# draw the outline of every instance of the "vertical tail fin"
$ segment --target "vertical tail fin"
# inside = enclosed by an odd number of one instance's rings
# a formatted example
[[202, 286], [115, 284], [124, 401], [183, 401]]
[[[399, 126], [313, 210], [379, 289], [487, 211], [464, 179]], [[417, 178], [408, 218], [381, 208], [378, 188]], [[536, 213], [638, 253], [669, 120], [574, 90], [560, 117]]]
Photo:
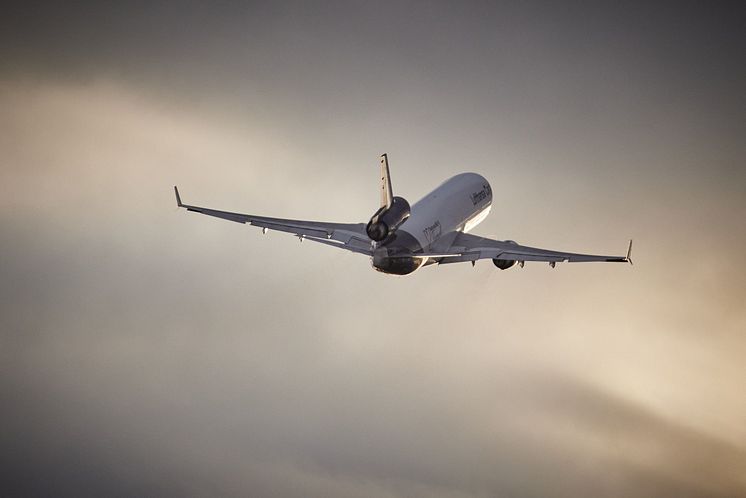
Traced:
[[381, 207], [391, 207], [393, 196], [388, 161], [387, 154], [383, 154], [380, 158], [380, 167], [381, 175], [380, 191]]

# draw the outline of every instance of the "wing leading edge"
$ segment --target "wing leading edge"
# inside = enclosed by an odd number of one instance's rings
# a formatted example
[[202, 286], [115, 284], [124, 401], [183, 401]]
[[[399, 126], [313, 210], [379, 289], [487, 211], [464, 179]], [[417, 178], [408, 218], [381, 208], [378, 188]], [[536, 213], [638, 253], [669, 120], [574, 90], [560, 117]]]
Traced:
[[365, 224], [361, 223], [356, 224], [334, 223], [274, 218], [224, 211], [184, 204], [181, 199], [178, 188], [174, 186], [177, 206], [190, 211], [235, 222], [261, 227], [265, 233], [268, 230], [280, 231], [293, 234], [303, 240], [308, 240], [366, 255], [372, 255], [371, 242], [365, 231]]
[[610, 256], [563, 252], [520, 245], [511, 241], [501, 241], [480, 237], [466, 233], [458, 233], [447, 255], [439, 254], [431, 257], [440, 259], [439, 263], [444, 264], [462, 262], [473, 262], [480, 259], [494, 259], [509, 260], [521, 262], [531, 261], [548, 262], [553, 265], [558, 262], [620, 262], [632, 264], [631, 255], [632, 241], [630, 240], [626, 256]]

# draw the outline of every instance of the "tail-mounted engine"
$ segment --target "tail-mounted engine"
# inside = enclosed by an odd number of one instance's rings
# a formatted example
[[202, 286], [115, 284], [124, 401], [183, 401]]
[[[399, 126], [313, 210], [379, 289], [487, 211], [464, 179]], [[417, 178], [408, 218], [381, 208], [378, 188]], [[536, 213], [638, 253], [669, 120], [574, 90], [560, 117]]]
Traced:
[[374, 241], [378, 242], [385, 239], [410, 216], [410, 205], [403, 197], [393, 197], [390, 206], [382, 206], [373, 216], [367, 225], [366, 230], [369, 237]]

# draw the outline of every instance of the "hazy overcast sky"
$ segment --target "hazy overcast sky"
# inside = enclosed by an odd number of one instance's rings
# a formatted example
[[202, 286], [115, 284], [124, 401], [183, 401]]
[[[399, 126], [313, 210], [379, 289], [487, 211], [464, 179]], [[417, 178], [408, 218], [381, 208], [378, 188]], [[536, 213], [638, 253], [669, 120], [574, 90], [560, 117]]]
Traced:
[[[746, 11], [739, 2], [604, 3], [387, 2], [127, 2], [120, 5], [75, 3], [4, 6], [0, 23], [0, 455], [2, 493], [18, 496], [271, 496], [275, 497], [746, 496], [746, 139]], [[377, 207], [377, 156], [388, 151], [395, 193], [413, 202], [446, 178], [466, 170], [482, 174], [493, 184], [493, 211], [474, 233], [562, 250], [622, 254], [633, 237], [635, 266], [604, 264], [533, 264], [501, 272], [489, 262], [428, 268], [401, 279], [372, 272], [368, 258], [177, 210], [171, 186], [178, 184], [186, 202], [247, 213], [346, 222], [365, 222]]]

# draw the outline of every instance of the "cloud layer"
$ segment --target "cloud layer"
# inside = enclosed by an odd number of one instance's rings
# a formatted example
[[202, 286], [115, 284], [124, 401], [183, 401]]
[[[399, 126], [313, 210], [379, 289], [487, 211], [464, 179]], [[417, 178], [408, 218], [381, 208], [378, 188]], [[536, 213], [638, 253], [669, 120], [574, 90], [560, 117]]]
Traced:
[[[0, 87], [0, 331], [3, 487], [17, 495], [438, 496], [735, 496], [746, 492], [746, 402], [741, 394], [746, 350], [746, 273], [739, 260], [746, 249], [743, 148], [743, 71], [731, 61], [744, 51], [744, 39], [728, 28], [735, 14], [725, 8], [705, 13], [683, 7], [667, 18], [659, 11], [574, 6], [562, 14], [543, 7], [396, 7], [394, 13], [347, 5], [328, 10], [298, 6], [176, 6], [165, 3], [127, 11], [9, 10]], [[412, 201], [449, 175], [471, 169], [490, 179], [498, 202], [477, 233], [562, 249], [619, 253], [628, 236], [635, 236], [635, 266], [597, 265], [532, 265], [500, 273], [490, 264], [426, 269], [408, 278], [388, 278], [371, 271], [367, 259], [175, 210], [171, 186], [176, 183], [188, 201], [256, 214], [363, 222], [375, 209], [376, 156], [389, 151], [395, 190]]]

